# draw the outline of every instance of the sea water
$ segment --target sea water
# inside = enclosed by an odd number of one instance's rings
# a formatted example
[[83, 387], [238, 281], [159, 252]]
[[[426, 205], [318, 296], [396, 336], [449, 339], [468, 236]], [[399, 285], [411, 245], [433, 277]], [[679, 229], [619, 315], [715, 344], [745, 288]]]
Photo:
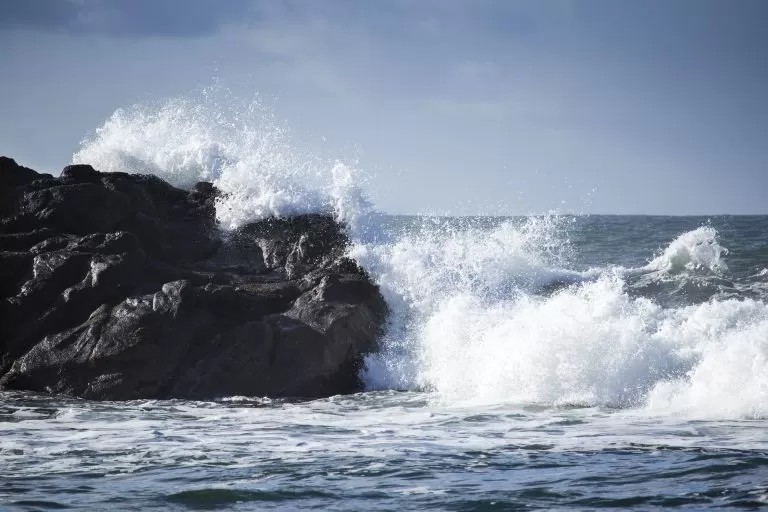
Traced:
[[0, 393], [0, 506], [13, 510], [81, 509], [86, 510], [284, 509], [383, 510], [510, 510], [526, 508], [614, 509], [683, 506], [695, 509], [760, 507], [768, 502], [768, 217], [690, 217], [547, 215], [512, 217], [470, 217], [394, 216], [378, 214], [362, 192], [360, 171], [345, 163], [299, 156], [275, 121], [254, 101], [225, 108], [205, 95], [119, 110], [83, 144], [73, 161], [90, 163], [104, 171], [153, 172], [182, 187], [207, 178], [225, 192], [216, 207], [223, 231], [265, 216], [321, 211], [345, 221], [352, 241], [349, 251], [379, 285], [391, 311], [379, 353], [370, 355], [361, 374], [366, 392], [311, 401], [272, 400], [262, 397], [224, 397], [210, 402], [168, 401], [96, 402], [12, 392]]

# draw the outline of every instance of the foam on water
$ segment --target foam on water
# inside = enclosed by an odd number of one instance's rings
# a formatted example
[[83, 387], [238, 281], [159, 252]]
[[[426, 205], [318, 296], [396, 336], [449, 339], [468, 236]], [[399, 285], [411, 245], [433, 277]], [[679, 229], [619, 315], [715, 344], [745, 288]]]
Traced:
[[152, 172], [184, 187], [200, 180], [212, 180], [225, 193], [217, 204], [217, 217], [225, 229], [267, 216], [325, 211], [350, 224], [356, 242], [349, 252], [378, 282], [392, 312], [381, 352], [368, 358], [363, 376], [369, 389], [431, 390], [446, 402], [492, 403], [506, 402], [634, 408], [645, 413], [719, 417], [768, 416], [768, 308], [762, 300], [711, 300], [682, 307], [664, 307], [651, 297], [629, 293], [627, 279], [640, 275], [655, 279], [685, 279], [698, 272], [717, 274], [727, 269], [715, 229], [707, 225], [682, 234], [643, 267], [598, 266], [587, 271], [573, 270], [568, 233], [572, 218], [552, 215], [498, 223], [495, 227], [453, 224], [439, 219], [424, 219], [421, 224], [396, 233], [381, 233], [359, 185], [359, 176], [354, 167], [305, 155], [291, 146], [286, 132], [259, 102], [221, 101], [221, 91], [207, 90], [198, 98], [178, 98], [160, 104], [119, 110], [83, 144], [73, 161], [88, 163], [103, 171]]

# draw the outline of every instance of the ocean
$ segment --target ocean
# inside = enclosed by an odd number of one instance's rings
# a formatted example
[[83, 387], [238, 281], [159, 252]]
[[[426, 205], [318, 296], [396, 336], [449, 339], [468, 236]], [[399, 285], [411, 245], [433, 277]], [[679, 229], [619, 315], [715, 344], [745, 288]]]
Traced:
[[546, 214], [515, 217], [390, 216], [377, 213], [359, 186], [358, 171], [346, 165], [300, 157], [257, 107], [234, 119], [215, 116], [211, 105], [178, 98], [165, 104], [120, 110], [85, 142], [73, 161], [92, 163], [97, 169], [153, 172], [182, 187], [201, 179], [213, 180], [225, 194], [216, 206], [223, 231], [267, 215], [324, 210], [347, 224], [353, 242], [348, 251], [379, 285], [391, 311], [380, 351], [368, 357], [361, 376], [366, 392], [311, 401], [273, 400], [263, 397], [224, 397], [213, 402], [167, 401], [99, 402], [15, 392], [0, 392], [0, 508], [11, 510], [203, 510], [387, 510], [648, 509], [666, 507], [741, 509], [768, 505], [768, 216], [663, 217]]

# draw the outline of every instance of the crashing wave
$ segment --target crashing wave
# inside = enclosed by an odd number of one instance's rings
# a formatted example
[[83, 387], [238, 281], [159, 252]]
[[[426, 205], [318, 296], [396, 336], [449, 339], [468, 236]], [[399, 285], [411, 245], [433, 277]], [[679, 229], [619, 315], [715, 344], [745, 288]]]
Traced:
[[354, 167], [338, 161], [331, 162], [302, 153], [292, 146], [287, 130], [277, 122], [257, 97], [249, 101], [236, 100], [224, 89], [215, 86], [192, 98], [176, 98], [154, 105], [138, 105], [118, 110], [91, 136], [83, 141], [81, 149], [73, 157], [73, 163], [87, 163], [104, 172], [152, 173], [179, 187], [188, 189], [198, 181], [212, 181], [224, 194], [217, 202], [217, 217], [223, 228], [233, 229], [246, 223], [271, 216], [286, 216], [319, 212], [331, 214], [354, 229], [370, 207], [358, 183], [358, 172]]

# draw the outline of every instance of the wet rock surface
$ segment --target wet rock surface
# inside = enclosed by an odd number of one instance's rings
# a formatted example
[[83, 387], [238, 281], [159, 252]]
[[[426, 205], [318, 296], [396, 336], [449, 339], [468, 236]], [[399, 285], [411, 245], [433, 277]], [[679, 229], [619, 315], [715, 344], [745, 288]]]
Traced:
[[235, 395], [309, 398], [359, 391], [361, 384], [357, 377], [364, 354], [374, 351], [386, 314], [386, 303], [365, 272], [343, 255], [348, 241], [342, 227], [328, 216], [316, 215], [265, 219], [222, 234], [215, 222], [216, 189], [210, 183], [199, 183], [190, 191], [181, 190], [154, 176], [99, 172], [86, 165], [67, 166], [58, 178], [19, 166], [11, 159], [0, 156], [0, 384], [1, 388], [65, 394], [93, 399], [180, 398], [202, 399]]

